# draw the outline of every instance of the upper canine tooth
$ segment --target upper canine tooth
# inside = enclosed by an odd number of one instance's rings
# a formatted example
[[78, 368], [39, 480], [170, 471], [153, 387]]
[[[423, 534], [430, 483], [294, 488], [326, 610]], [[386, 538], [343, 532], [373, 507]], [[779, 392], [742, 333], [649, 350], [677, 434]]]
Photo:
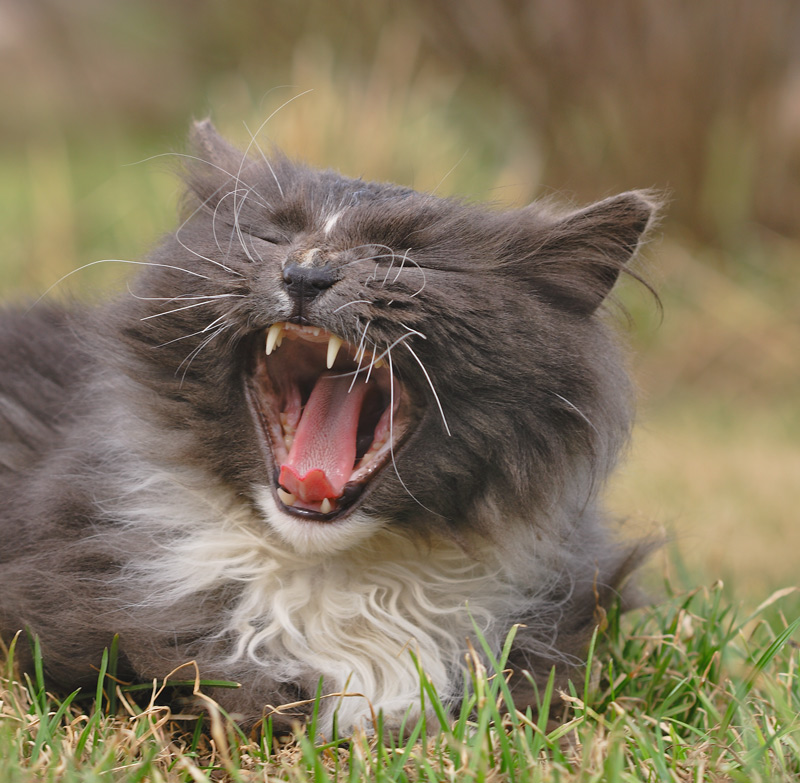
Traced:
[[266, 347], [266, 355], [270, 355], [276, 346], [278, 344], [283, 332], [283, 327], [282, 323], [275, 323], [269, 328], [267, 336]]
[[326, 364], [328, 369], [331, 369], [334, 363], [343, 342], [341, 338], [332, 334], [329, 339], [328, 344]]

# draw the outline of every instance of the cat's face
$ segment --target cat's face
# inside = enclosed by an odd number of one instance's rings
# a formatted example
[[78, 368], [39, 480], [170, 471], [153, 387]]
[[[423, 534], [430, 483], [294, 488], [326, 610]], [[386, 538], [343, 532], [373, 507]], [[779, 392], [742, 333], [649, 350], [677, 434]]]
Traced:
[[188, 457], [208, 467], [258, 507], [271, 527], [300, 550], [334, 551], [352, 545], [385, 524], [450, 530], [495, 527], [505, 514], [536, 521], [561, 499], [592, 490], [574, 485], [607, 473], [629, 424], [627, 385], [613, 343], [594, 314], [637, 245], [653, 207], [642, 194], [626, 194], [564, 217], [534, 208], [505, 212], [470, 206], [390, 185], [367, 183], [297, 166], [284, 159], [243, 158], [203, 122], [194, 131], [197, 159], [187, 167], [190, 196], [185, 223], [159, 250], [118, 315], [126, 342], [140, 361], [132, 374], [155, 392], [151, 410], [165, 425], [190, 436]]

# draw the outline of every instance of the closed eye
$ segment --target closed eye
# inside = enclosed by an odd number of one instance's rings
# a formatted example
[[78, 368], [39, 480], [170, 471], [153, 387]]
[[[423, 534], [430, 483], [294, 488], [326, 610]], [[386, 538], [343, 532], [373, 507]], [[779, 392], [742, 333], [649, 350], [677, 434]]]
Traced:
[[251, 230], [247, 232], [252, 238], [261, 240], [270, 244], [277, 245], [288, 244], [289, 240], [284, 236], [276, 232], [269, 232], [253, 231]]

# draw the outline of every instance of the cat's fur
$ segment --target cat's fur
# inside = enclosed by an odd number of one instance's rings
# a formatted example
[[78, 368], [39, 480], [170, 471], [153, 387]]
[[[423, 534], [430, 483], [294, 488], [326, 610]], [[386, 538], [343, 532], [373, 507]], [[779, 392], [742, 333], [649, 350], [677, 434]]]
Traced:
[[[541, 205], [505, 212], [306, 168], [281, 157], [242, 156], [204, 122], [193, 129], [193, 157], [187, 158], [185, 221], [157, 248], [125, 294], [98, 308], [44, 304], [3, 313], [0, 328], [0, 629], [7, 641], [21, 628], [39, 636], [47, 675], [59, 687], [93, 686], [102, 651], [119, 634], [121, 679], [149, 680], [195, 659], [203, 677], [237, 680], [243, 687], [212, 694], [247, 725], [284, 703], [312, 698], [322, 676], [324, 694], [351, 693], [323, 700], [323, 717], [347, 731], [380, 710], [397, 725], [420, 692], [412, 650], [446, 700], [461, 694], [464, 655], [474, 622], [496, 650], [513, 623], [521, 623], [511, 663], [541, 682], [554, 664], [563, 672], [579, 662], [598, 615], [639, 559], [636, 547], [613, 541], [598, 496], [630, 432], [632, 393], [617, 345], [600, 308], [651, 220], [655, 201], [648, 193], [630, 192], [566, 214]], [[350, 511], [334, 519], [313, 499], [304, 517], [288, 513], [278, 500], [269, 422], [258, 416], [265, 337], [272, 323], [311, 324], [343, 338], [351, 356], [366, 345], [359, 383], [372, 357], [384, 357], [383, 392], [390, 372], [398, 379], [393, 448]], [[522, 703], [532, 695], [520, 672], [512, 680]]]

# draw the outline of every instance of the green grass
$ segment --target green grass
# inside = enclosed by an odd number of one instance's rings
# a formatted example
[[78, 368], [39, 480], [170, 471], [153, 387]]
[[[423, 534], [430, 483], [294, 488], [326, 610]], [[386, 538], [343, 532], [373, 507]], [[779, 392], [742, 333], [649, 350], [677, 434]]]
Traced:
[[[95, 781], [339, 781], [623, 781], [779, 781], [800, 776], [800, 688], [798, 631], [800, 619], [786, 620], [797, 613], [798, 595], [791, 589], [774, 594], [753, 612], [743, 613], [727, 600], [720, 585], [684, 593], [670, 593], [656, 606], [622, 616], [612, 611], [592, 642], [585, 674], [558, 696], [550, 687], [542, 694], [539, 714], [514, 708], [503, 674], [506, 651], [485, 669], [476, 653], [466, 658], [471, 688], [450, 718], [429, 681], [421, 674], [419, 697], [445, 728], [432, 728], [424, 719], [406, 727], [403, 740], [382, 731], [379, 715], [374, 734], [359, 734], [338, 742], [318, 735], [313, 724], [297, 728], [292, 738], [274, 738], [268, 725], [257, 740], [247, 738], [214, 706], [204, 719], [174, 716], [154, 699], [138, 705], [112, 679], [99, 677], [96, 692], [59, 698], [46, 692], [39, 668], [32, 679], [14, 676], [12, 649], [0, 687], [0, 779], [7, 783], [35, 780], [71, 783]], [[118, 711], [108, 708], [113, 693]]]

